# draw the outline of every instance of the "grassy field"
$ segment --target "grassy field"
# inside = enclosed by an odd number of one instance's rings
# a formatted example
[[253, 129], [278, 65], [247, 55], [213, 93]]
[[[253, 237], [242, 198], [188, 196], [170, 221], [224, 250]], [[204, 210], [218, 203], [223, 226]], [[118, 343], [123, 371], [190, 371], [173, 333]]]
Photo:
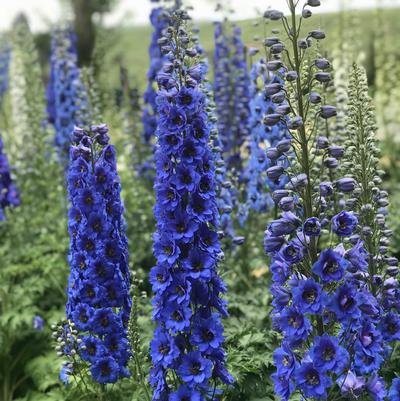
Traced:
[[[355, 11], [343, 13], [327, 14], [321, 14], [317, 17], [305, 22], [303, 28], [305, 33], [312, 29], [319, 28], [327, 31], [327, 39], [323, 45], [325, 50], [331, 53], [340, 46], [341, 32], [359, 32], [353, 37], [349, 38], [353, 45], [354, 57], [358, 57], [363, 51], [366, 66], [369, 71], [373, 68], [373, 46], [376, 33], [377, 10], [369, 10], [367, 11]], [[143, 89], [146, 83], [146, 73], [149, 63], [148, 51], [152, 30], [151, 26], [135, 26], [137, 27], [122, 28], [112, 31], [112, 34], [106, 37], [107, 47], [106, 62], [113, 72], [112, 80], [118, 80], [118, 65], [121, 61], [128, 69], [133, 80]], [[256, 35], [261, 38], [269, 35], [274, 26], [273, 24], [264, 25], [263, 20], [259, 19], [238, 21], [237, 23], [242, 29], [244, 41], [248, 47], [260, 46], [260, 41], [255, 40]], [[400, 33], [400, 26], [398, 22], [400, 17], [400, 9], [385, 9], [379, 11], [381, 15], [380, 20], [385, 22], [385, 28], [397, 38]], [[210, 60], [212, 60], [213, 46], [213, 35], [214, 31], [212, 23], [199, 22], [201, 44], [205, 49]]]

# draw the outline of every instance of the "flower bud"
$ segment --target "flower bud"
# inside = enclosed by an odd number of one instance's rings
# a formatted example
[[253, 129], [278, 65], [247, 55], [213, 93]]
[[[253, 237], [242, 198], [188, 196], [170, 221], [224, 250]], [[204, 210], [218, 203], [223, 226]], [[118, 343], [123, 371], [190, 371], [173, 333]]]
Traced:
[[320, 82], [322, 83], [326, 83], [331, 81], [331, 74], [329, 73], [323, 72], [319, 72], [315, 74], [315, 79]]
[[272, 114], [268, 114], [264, 117], [263, 121], [265, 125], [270, 126], [272, 126], [276, 124], [280, 121], [281, 117], [281, 115], [276, 113]]
[[283, 103], [286, 98], [285, 95], [286, 94], [282, 91], [283, 92], [279, 92], [271, 96], [272, 103], [279, 104]]
[[278, 21], [282, 19], [284, 15], [281, 11], [275, 10], [269, 10], [264, 13], [264, 17], [269, 19], [272, 21]]
[[347, 193], [351, 192], [355, 189], [356, 185], [356, 181], [352, 178], [342, 178], [338, 180], [337, 179], [336, 184], [337, 188], [341, 191], [345, 193]]
[[273, 147], [269, 148], [268, 148], [266, 152], [266, 156], [271, 160], [274, 161], [278, 159], [281, 155], [277, 148]]
[[307, 1], [307, 5], [308, 5], [312, 7], [317, 7], [321, 5], [321, 4], [320, 0], [309, 0]]
[[300, 39], [298, 42], [298, 46], [299, 48], [304, 50], [308, 48], [309, 46], [310, 48], [310, 46], [309, 42], [305, 39]]
[[267, 96], [271, 96], [281, 91], [283, 88], [282, 84], [277, 83], [273, 83], [265, 86], [265, 92]]
[[279, 41], [280, 41], [278, 37], [270, 37], [265, 39], [264, 43], [266, 47], [270, 47], [274, 45], [275, 44], [279, 43]]
[[289, 120], [288, 124], [287, 124], [289, 129], [294, 130], [298, 129], [303, 126], [303, 121], [301, 117], [300, 116], [296, 116]]
[[277, 203], [282, 199], [289, 196], [289, 191], [282, 189], [277, 189], [279, 190], [275, 190], [272, 194], [272, 199], [273, 199], [275, 203]]
[[337, 159], [332, 157], [329, 157], [324, 160], [324, 162], [325, 166], [330, 169], [334, 169], [338, 167], [338, 161]]
[[308, 182], [307, 175], [303, 173], [291, 178], [287, 186], [290, 189], [297, 190], [306, 186]]
[[268, 168], [266, 172], [269, 179], [270, 179], [273, 181], [275, 181], [279, 179], [280, 177], [284, 172], [285, 171], [283, 166], [273, 166], [269, 168]]
[[280, 105], [276, 107], [275, 112], [276, 113], [282, 115], [286, 115], [290, 113], [290, 106], [288, 105]]
[[279, 141], [275, 148], [277, 148], [279, 152], [284, 153], [289, 151], [291, 147], [291, 141], [290, 139], [287, 139]]
[[304, 8], [302, 12], [302, 17], [306, 19], [311, 17], [312, 15], [312, 11], [308, 9]]
[[323, 58], [318, 58], [320, 59], [315, 60], [315, 65], [318, 69], [322, 69], [322, 70], [330, 68], [331, 64], [330, 63], [327, 59]]
[[296, 80], [298, 77], [298, 75], [296, 71], [289, 71], [287, 72], [285, 77], [288, 82], [292, 82]]
[[281, 199], [278, 204], [279, 208], [283, 211], [290, 211], [294, 209], [294, 198], [292, 197], [285, 197]]
[[278, 54], [282, 53], [282, 52], [285, 48], [284, 44], [280, 42], [281, 43], [277, 43], [271, 46], [271, 53], [274, 54]]
[[328, 150], [330, 155], [330, 156], [334, 157], [338, 159], [342, 158], [344, 154], [344, 148], [340, 146], [335, 145], [331, 145]]
[[309, 37], [312, 37], [313, 39], [320, 40], [324, 39], [326, 37], [325, 32], [324, 32], [320, 30], [314, 30], [310, 32], [309, 33]]
[[321, 116], [322, 118], [327, 119], [328, 119], [337, 115], [337, 112], [336, 107], [328, 105], [324, 105], [326, 106], [322, 106], [320, 110]]
[[321, 102], [322, 101], [322, 97], [316, 92], [311, 92], [309, 96], [310, 103], [315, 104], [317, 104]]
[[283, 65], [282, 61], [278, 60], [274, 60], [267, 62], [267, 66], [266, 64], [268, 70], [273, 72], [276, 71], [277, 71], [283, 67]]
[[333, 194], [333, 188], [332, 183], [328, 182], [321, 182], [319, 186], [321, 196], [325, 197], [334, 195]]
[[323, 136], [319, 136], [317, 140], [317, 148], [320, 149], [324, 149], [328, 148], [329, 144], [329, 141], [327, 137]]

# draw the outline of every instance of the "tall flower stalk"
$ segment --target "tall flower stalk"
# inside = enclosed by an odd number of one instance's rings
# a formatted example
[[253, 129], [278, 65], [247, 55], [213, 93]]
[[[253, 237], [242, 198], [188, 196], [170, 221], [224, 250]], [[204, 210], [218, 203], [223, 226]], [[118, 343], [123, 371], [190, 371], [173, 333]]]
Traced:
[[52, 39], [50, 79], [47, 90], [47, 110], [50, 122], [54, 124], [55, 130], [55, 144], [58, 150], [61, 161], [65, 165], [67, 164], [69, 155], [69, 149], [71, 142], [71, 134], [75, 126], [80, 126], [86, 123], [85, 117], [88, 100], [80, 77], [80, 73], [77, 63], [77, 59], [76, 40], [74, 32], [70, 29], [61, 29], [53, 32]]
[[[61, 355], [66, 356], [71, 374], [84, 384], [89, 370], [93, 381], [101, 384], [114, 383], [119, 379], [128, 375], [129, 346], [127, 336], [127, 327], [130, 313], [131, 301], [129, 296], [130, 276], [128, 268], [128, 255], [122, 206], [120, 196], [120, 185], [116, 167], [116, 156], [114, 147], [109, 145], [108, 128], [103, 124], [98, 126], [92, 126], [89, 132], [76, 127], [73, 133], [73, 143], [70, 153], [70, 165], [68, 175], [68, 192], [71, 205], [69, 212], [70, 253], [69, 260], [71, 270], [68, 287], [68, 300], [66, 308], [67, 323], [61, 326], [59, 336], [61, 340], [59, 350]], [[72, 342], [67, 338], [73, 338]]]
[[178, 401], [186, 398], [196, 400], [216, 400], [218, 382], [231, 383], [232, 379], [225, 367], [225, 354], [222, 346], [224, 339], [221, 317], [227, 315], [226, 306], [220, 295], [227, 290], [217, 272], [217, 264], [222, 255], [217, 233], [218, 215], [216, 202], [214, 158], [208, 145], [210, 130], [210, 125], [206, 111], [207, 99], [200, 86], [206, 70], [204, 63], [200, 63], [187, 26], [188, 15], [186, 11], [178, 10], [171, 15], [171, 24], [165, 31], [159, 42], [168, 61], [158, 76], [159, 90], [157, 100], [160, 117], [157, 129], [158, 145], [155, 153], [157, 170], [155, 215], [157, 220], [157, 231], [154, 237], [154, 251], [158, 264], [152, 269], [150, 277], [155, 295], [153, 317], [157, 325], [151, 345], [151, 354], [153, 365], [150, 375], [150, 381], [154, 389], [153, 400]]
[[[335, 106], [321, 105], [323, 88], [331, 81], [330, 62], [320, 57], [313, 59], [309, 50], [315, 42], [325, 39], [325, 33], [318, 29], [310, 31], [305, 38], [301, 37], [303, 20], [312, 17], [312, 8], [320, 5], [320, 0], [309, 0], [302, 6], [300, 18], [295, 15], [300, 2], [288, 0], [290, 15], [286, 17], [279, 11], [271, 10], [266, 13], [268, 19], [282, 21], [289, 49], [278, 37], [267, 38], [265, 42], [269, 53], [268, 69], [282, 75], [286, 86], [279, 83], [265, 85], [265, 91], [280, 105], [276, 111], [266, 115], [264, 121], [271, 126], [284, 122], [291, 133], [291, 145], [267, 151], [267, 155], [276, 160], [276, 165], [268, 168], [267, 173], [270, 179], [279, 180], [285, 173], [289, 179], [285, 189], [276, 190], [272, 196], [281, 212], [280, 216], [268, 225], [265, 235], [265, 250], [271, 256], [272, 288], [274, 313], [273, 318], [274, 326], [283, 336], [281, 347], [274, 352], [274, 361], [277, 371], [273, 376], [276, 392], [282, 400], [292, 399], [296, 393], [307, 399], [332, 399], [368, 393], [376, 400], [381, 400], [385, 395], [384, 385], [378, 373], [384, 357], [378, 320], [381, 312], [376, 292], [365, 285], [364, 278], [374, 281], [375, 271], [368, 270], [369, 260], [376, 258], [364, 235], [363, 217], [355, 206], [355, 198], [360, 195], [358, 177], [340, 177], [339, 162], [344, 157], [345, 149], [335, 144], [326, 136], [318, 136], [317, 129], [322, 121], [336, 116]], [[357, 152], [364, 163], [374, 155], [361, 154]], [[356, 114], [361, 121], [369, 116]], [[293, 157], [288, 157], [288, 151], [293, 151]], [[365, 141], [360, 147], [367, 146]]]

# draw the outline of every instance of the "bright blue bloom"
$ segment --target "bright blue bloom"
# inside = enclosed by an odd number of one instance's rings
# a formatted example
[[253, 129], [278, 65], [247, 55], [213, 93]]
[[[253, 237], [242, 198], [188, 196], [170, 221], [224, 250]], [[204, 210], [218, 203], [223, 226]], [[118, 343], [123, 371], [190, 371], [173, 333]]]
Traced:
[[293, 382], [289, 379], [287, 377], [285, 374], [280, 374], [276, 372], [271, 375], [272, 378], [274, 382], [274, 386], [275, 392], [277, 395], [281, 397], [281, 401], [289, 401], [290, 396], [294, 390], [295, 387]]
[[304, 255], [304, 248], [303, 243], [302, 245], [298, 239], [291, 241], [285, 246], [280, 250], [280, 255], [283, 260], [289, 264], [295, 264], [299, 262], [303, 259]]
[[321, 286], [312, 279], [305, 280], [300, 280], [297, 285], [292, 288], [293, 296], [293, 303], [298, 309], [308, 313], [316, 314], [320, 312], [322, 308], [323, 292]]
[[118, 379], [120, 375], [120, 368], [118, 364], [115, 359], [109, 356], [107, 356], [97, 360], [93, 364], [90, 369], [93, 379], [97, 382], [101, 384], [111, 383], [115, 383]]
[[304, 222], [303, 229], [304, 234], [311, 237], [317, 236], [320, 234], [321, 228], [321, 224], [317, 218], [313, 217], [308, 219]]
[[313, 265], [312, 269], [313, 273], [319, 276], [323, 283], [326, 283], [339, 281], [343, 278], [345, 271], [349, 265], [349, 262], [345, 259], [337, 252], [331, 249], [327, 249], [322, 251], [320, 255], [319, 260]]
[[360, 311], [358, 307], [357, 300], [357, 288], [350, 284], [346, 283], [338, 287], [334, 295], [330, 300], [328, 307], [331, 311], [335, 313], [336, 318], [340, 321], [351, 319], [357, 319], [360, 315]]
[[368, 268], [368, 252], [365, 250], [363, 241], [359, 240], [354, 247], [347, 251], [345, 255], [346, 259], [351, 262], [352, 267], [348, 266], [348, 270], [352, 272], [361, 271], [366, 271]]
[[281, 314], [280, 323], [283, 331], [287, 337], [292, 339], [295, 341], [306, 340], [311, 330], [311, 324], [308, 318], [305, 317], [297, 308], [293, 307], [286, 307]]
[[182, 360], [177, 370], [177, 373], [181, 379], [185, 382], [188, 387], [193, 388], [198, 384], [202, 384], [208, 380], [211, 376], [212, 372], [212, 363], [208, 358], [203, 358], [201, 353], [198, 351], [193, 351], [183, 356]]
[[357, 218], [352, 212], [342, 211], [332, 218], [332, 231], [340, 237], [345, 236], [349, 236], [352, 234], [358, 223]]
[[273, 354], [273, 358], [275, 366], [276, 366], [278, 375], [285, 376], [289, 379], [292, 375], [295, 369], [297, 363], [296, 362], [295, 356], [288, 344], [284, 342], [281, 347], [276, 349]]
[[326, 399], [327, 394], [327, 390], [332, 386], [332, 380], [323, 372], [319, 369], [311, 362], [303, 362], [297, 370], [295, 374], [296, 378], [296, 382], [297, 386], [301, 389], [306, 397], [313, 397], [317, 399]]
[[384, 340], [388, 342], [400, 341], [400, 315], [394, 312], [390, 312], [382, 318], [380, 325], [380, 329]]
[[339, 344], [338, 339], [325, 333], [322, 337], [315, 337], [313, 346], [310, 351], [310, 355], [316, 368], [324, 372], [334, 372], [338, 375], [342, 373], [348, 364], [349, 356], [348, 352], [342, 347]]
[[385, 383], [383, 379], [377, 375], [376, 374], [371, 377], [370, 378], [366, 384], [366, 387], [369, 394], [373, 400], [374, 401], [384, 401], [387, 395], [387, 392], [385, 388]]

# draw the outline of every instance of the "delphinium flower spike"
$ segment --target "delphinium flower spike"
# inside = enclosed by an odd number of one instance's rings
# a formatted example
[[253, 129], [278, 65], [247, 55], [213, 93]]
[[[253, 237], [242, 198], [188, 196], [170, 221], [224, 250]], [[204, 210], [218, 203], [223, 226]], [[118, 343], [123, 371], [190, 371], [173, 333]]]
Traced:
[[214, 55], [215, 75], [214, 90], [217, 114], [218, 118], [218, 127], [228, 171], [239, 177], [242, 167], [242, 157], [241, 153], [243, 143], [248, 140], [250, 111], [249, 107], [250, 97], [250, 81], [246, 58], [246, 50], [241, 37], [241, 29], [237, 26], [229, 26], [229, 22], [226, 18], [223, 22], [219, 22], [215, 23], [215, 51]]
[[4, 212], [5, 208], [12, 206], [14, 207], [19, 205], [20, 201], [18, 192], [13, 182], [7, 156], [5, 152], [2, 140], [0, 136], [0, 221], [5, 219]]
[[87, 107], [87, 100], [85, 91], [80, 78], [80, 73], [77, 63], [76, 38], [74, 32], [70, 29], [60, 29], [53, 32], [52, 39], [50, 79], [47, 90], [47, 109], [49, 117], [49, 121], [53, 123], [55, 128], [55, 144], [58, 149], [61, 160], [64, 165], [67, 165], [69, 148], [71, 143], [71, 136], [74, 126], [80, 126], [86, 123], [82, 118]]
[[[363, 230], [358, 210], [352, 208], [357, 194], [357, 180], [351, 177], [340, 177], [338, 168], [345, 152], [345, 148], [331, 144], [326, 136], [319, 136], [317, 129], [320, 119], [329, 119], [337, 115], [334, 106], [322, 105], [321, 89], [331, 80], [330, 63], [324, 59], [310, 57], [312, 45], [326, 37], [322, 30], [311, 30], [305, 38], [300, 37], [302, 20], [312, 15], [312, 8], [321, 5], [319, 0], [309, 0], [303, 5], [300, 18], [296, 14], [296, 8], [301, 5], [293, 0], [287, 0], [291, 12], [287, 18], [280, 11], [270, 10], [264, 15], [272, 20], [280, 20], [288, 40], [284, 43], [277, 37], [267, 38], [265, 42], [269, 50], [268, 68], [273, 70], [279, 62], [284, 70], [285, 87], [281, 83], [267, 84], [265, 90], [280, 103], [287, 102], [288, 106], [266, 115], [264, 121], [272, 126], [283, 121], [291, 132], [290, 147], [294, 155], [288, 168], [283, 162], [289, 148], [282, 147], [276, 165], [268, 168], [267, 175], [272, 180], [278, 180], [285, 173], [288, 177], [286, 188], [275, 191], [272, 196], [281, 212], [280, 216], [269, 224], [265, 233], [265, 249], [271, 258], [273, 306], [273, 325], [283, 336], [282, 345], [273, 353], [277, 372], [273, 375], [276, 393], [283, 400], [294, 399], [296, 393], [307, 399], [334, 399], [369, 392], [375, 400], [381, 400], [385, 392], [382, 381], [376, 372], [383, 360], [380, 336], [374, 321], [379, 313], [379, 304], [374, 295], [363, 286], [362, 279], [367, 274], [369, 257], [364, 240], [356, 236]], [[276, 152], [267, 151], [267, 156], [276, 158]], [[328, 181], [330, 176], [334, 176], [334, 182]], [[335, 202], [337, 198], [347, 202]], [[366, 315], [373, 320], [367, 321]]]
[[[287, 178], [284, 174], [279, 181], [270, 181], [266, 175], [266, 170], [275, 164], [275, 160], [280, 158], [279, 151], [283, 146], [290, 147], [289, 134], [287, 128], [283, 122], [273, 126], [265, 125], [263, 119], [264, 115], [268, 114], [281, 109], [286, 109], [289, 107], [286, 103], [279, 106], [275, 104], [263, 89], [266, 84], [283, 83], [282, 79], [272, 72], [268, 71], [265, 59], [261, 59], [252, 65], [251, 78], [252, 83], [250, 108], [251, 112], [250, 125], [251, 131], [249, 145], [249, 159], [244, 174], [244, 179], [247, 183], [246, 196], [245, 202], [241, 207], [241, 218], [243, 222], [246, 219], [251, 209], [257, 212], [264, 212], [273, 207], [274, 203], [271, 196], [272, 192], [277, 189], [283, 189], [287, 182]], [[266, 156], [266, 151], [269, 147], [269, 155], [275, 154], [277, 156], [270, 159]]]
[[[73, 146], [71, 147], [68, 177], [68, 192], [71, 205], [69, 212], [70, 251], [69, 260], [71, 270], [69, 279], [66, 315], [76, 337], [73, 353], [68, 346], [59, 350], [67, 359], [75, 373], [89, 370], [94, 381], [101, 384], [112, 383], [129, 374], [126, 366], [129, 358], [129, 349], [127, 337], [127, 325], [129, 318], [131, 301], [129, 295], [130, 280], [128, 266], [127, 241], [120, 194], [120, 185], [116, 165], [116, 156], [114, 147], [109, 144], [108, 127], [104, 124], [93, 126], [88, 131], [76, 127], [73, 132]], [[68, 337], [68, 332], [63, 334]]]
[[227, 315], [226, 306], [220, 295], [227, 290], [216, 270], [221, 251], [217, 233], [218, 213], [216, 204], [214, 159], [208, 144], [210, 127], [206, 111], [207, 99], [200, 86], [204, 76], [204, 64], [199, 62], [198, 53], [192, 42], [187, 22], [189, 16], [185, 10], [177, 10], [171, 16], [171, 24], [164, 32], [162, 50], [168, 60], [158, 77], [159, 89], [157, 100], [160, 117], [157, 129], [158, 144], [155, 154], [157, 170], [155, 215], [157, 220], [157, 231], [154, 237], [154, 252], [158, 262], [150, 274], [150, 279], [155, 293], [153, 317], [157, 325], [151, 345], [151, 354], [153, 365], [150, 375], [150, 381], [154, 389], [153, 400], [176, 401], [184, 399], [216, 400], [218, 382], [231, 383], [232, 379], [225, 367], [225, 354], [222, 346], [224, 339], [221, 317]]
[[[380, 375], [389, 361], [393, 349], [400, 340], [400, 305], [399, 301], [398, 260], [388, 254], [389, 239], [392, 234], [386, 223], [388, 200], [388, 193], [382, 189], [382, 176], [384, 172], [379, 169], [379, 151], [375, 134], [377, 128], [374, 110], [368, 91], [366, 71], [354, 64], [351, 73], [348, 93], [349, 97], [347, 117], [347, 136], [344, 169], [347, 173], [346, 180], [353, 180], [356, 184], [352, 197], [347, 199], [347, 207], [355, 211], [358, 215], [360, 227], [357, 233], [350, 238], [350, 242], [357, 245], [364, 243], [365, 253], [363, 259], [358, 252], [352, 255], [354, 262], [362, 263], [363, 273], [353, 274], [360, 300], [360, 317], [358, 322], [351, 327], [346, 335], [348, 343], [355, 341], [352, 349], [354, 359], [351, 371], [365, 382], [365, 386], [360, 388], [360, 392], [369, 393], [374, 400], [383, 400], [385, 393], [385, 383]], [[397, 385], [394, 380], [392, 390], [393, 394]], [[398, 395], [389, 400], [400, 400]], [[376, 380], [381, 386], [372, 386]]]

